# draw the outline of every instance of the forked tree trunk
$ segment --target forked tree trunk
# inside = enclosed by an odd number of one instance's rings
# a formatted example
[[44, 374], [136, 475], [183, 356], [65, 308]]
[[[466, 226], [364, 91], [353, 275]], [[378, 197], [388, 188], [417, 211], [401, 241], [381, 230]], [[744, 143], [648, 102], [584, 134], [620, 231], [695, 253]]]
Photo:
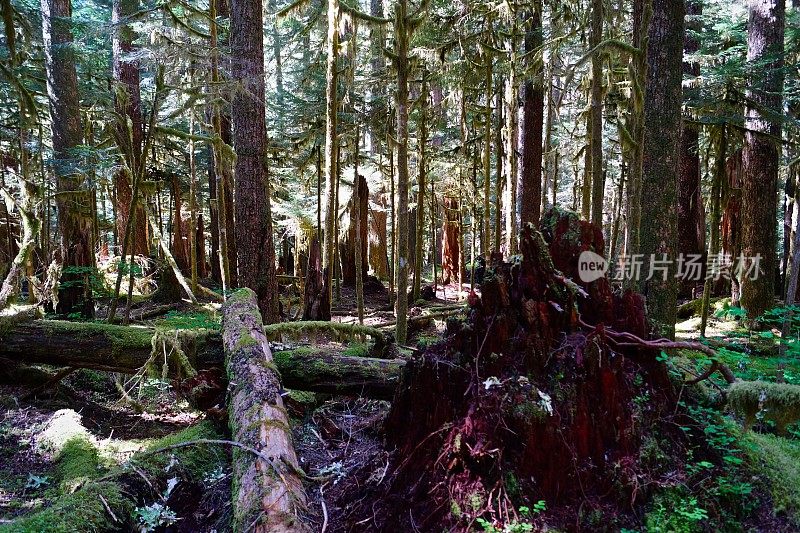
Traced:
[[262, 318], [255, 292], [245, 287], [230, 296], [223, 309], [223, 338], [227, 372], [230, 382], [228, 408], [232, 440], [257, 451], [259, 455], [237, 448], [233, 449], [234, 492], [232, 496], [233, 508], [233, 530], [239, 532], [273, 533], [307, 531], [299, 516], [306, 509], [306, 498], [292, 441], [288, 416], [281, 397], [282, 387], [262, 325]]

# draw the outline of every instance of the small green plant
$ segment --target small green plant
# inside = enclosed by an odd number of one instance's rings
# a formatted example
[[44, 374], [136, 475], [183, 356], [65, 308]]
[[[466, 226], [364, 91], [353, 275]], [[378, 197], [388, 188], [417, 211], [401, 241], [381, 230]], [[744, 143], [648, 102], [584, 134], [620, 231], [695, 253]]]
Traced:
[[[179, 520], [175, 512], [164, 503], [155, 502], [146, 506], [136, 508], [134, 512], [136, 517], [140, 533], [148, 533], [154, 531], [160, 527], [167, 527], [174, 524]], [[178, 483], [178, 479], [174, 477], [168, 480], [166, 488], [162, 496], [162, 499], [165, 503]]]
[[533, 531], [534, 525], [529, 521], [535, 516], [546, 510], [546, 502], [543, 500], [539, 500], [532, 507], [522, 506], [519, 509], [519, 514], [523, 520], [513, 520], [506, 524], [498, 524], [490, 522], [483, 518], [477, 518], [476, 521], [481, 527], [485, 533], [527, 533]]
[[29, 474], [25, 486], [26, 489], [31, 489], [35, 490], [45, 486], [49, 485], [49, 480], [47, 476], [40, 476], [30, 473]]

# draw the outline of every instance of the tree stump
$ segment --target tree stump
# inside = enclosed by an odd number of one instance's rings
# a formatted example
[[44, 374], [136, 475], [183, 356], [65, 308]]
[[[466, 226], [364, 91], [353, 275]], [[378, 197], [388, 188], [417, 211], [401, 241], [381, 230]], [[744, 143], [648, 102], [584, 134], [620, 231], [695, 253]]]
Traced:
[[[635, 475], [642, 428], [657, 422], [660, 411], [674, 395], [663, 364], [658, 362], [654, 350], [616, 345], [606, 333], [607, 328], [643, 336], [646, 330], [643, 298], [630, 292], [614, 296], [605, 277], [590, 283], [576, 282], [579, 252], [590, 249], [602, 255], [604, 243], [600, 230], [570, 213], [554, 210], [544, 214], [540, 233], [530, 224], [523, 228], [520, 238], [521, 260], [500, 264], [486, 272], [480, 297], [470, 298], [470, 313], [467, 322], [449, 321], [445, 339], [408, 364], [385, 425], [388, 446], [396, 450], [392, 476], [381, 499], [384, 508], [375, 513], [389, 524], [415, 526], [420, 530], [465, 530], [480, 516], [508, 522], [520, 501], [546, 500], [548, 507], [612, 495], [630, 501], [634, 490], [627, 475]], [[652, 400], [645, 413], [637, 412], [632, 399], [647, 393]]]

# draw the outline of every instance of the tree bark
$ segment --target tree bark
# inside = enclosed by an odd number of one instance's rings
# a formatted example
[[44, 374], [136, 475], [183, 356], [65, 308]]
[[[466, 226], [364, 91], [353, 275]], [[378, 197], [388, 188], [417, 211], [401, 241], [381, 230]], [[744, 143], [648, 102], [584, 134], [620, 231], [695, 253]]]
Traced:
[[[602, 138], [603, 134], [602, 111], [602, 66], [603, 56], [598, 50], [592, 57], [591, 69], [592, 73], [591, 90], [591, 110], [592, 134], [590, 138], [592, 187], [591, 218], [592, 223], [602, 228], [603, 220], [604, 188]], [[592, 0], [592, 12], [590, 42], [590, 47], [594, 48], [602, 41], [603, 27], [603, 0]]]
[[[114, 102], [115, 110], [121, 118], [116, 123], [116, 133], [117, 143], [126, 159], [127, 167], [116, 171], [115, 178], [117, 209], [116, 225], [118, 234], [124, 235], [132, 206], [137, 205], [132, 193], [131, 172], [136, 172], [140, 165], [143, 147], [143, 124], [140, 85], [139, 60], [130, 57], [138, 50], [133, 43], [136, 36], [130, 25], [132, 18], [139, 10], [139, 0], [114, 0], [112, 8], [112, 22], [114, 29], [112, 41], [113, 57]], [[139, 205], [136, 215], [129, 245], [132, 254], [149, 256], [149, 247], [147, 237], [147, 224], [143, 209]]]
[[410, 67], [408, 56], [412, 30], [408, 26], [411, 22], [408, 18], [408, 7], [407, 0], [399, 0], [395, 7], [395, 65], [397, 81], [395, 101], [397, 120], [396, 126], [397, 158], [397, 258], [395, 268], [397, 297], [396, 302], [396, 338], [399, 344], [405, 344], [407, 336], [409, 241], [409, 218], [408, 205], [409, 189], [408, 154], [408, 80]]
[[[232, 461], [235, 481], [232, 498], [233, 506], [233, 530], [243, 532], [273, 533], [307, 531], [299, 516], [306, 508], [306, 498], [292, 441], [290, 425], [281, 395], [282, 387], [263, 328], [260, 306], [255, 292], [245, 287], [230, 296], [223, 309], [223, 341], [227, 374], [230, 378], [228, 408], [231, 435], [233, 440], [256, 450], [268, 457], [269, 461], [234, 448]], [[234, 21], [237, 10], [234, 2]]]
[[264, 322], [273, 323], [280, 320], [270, 193], [270, 184], [266, 166], [267, 148], [267, 136], [265, 118], [265, 90], [264, 65], [263, 21], [261, 0], [231, 0], [231, 32], [232, 76], [238, 86], [232, 101], [232, 119], [234, 134], [234, 147], [237, 154], [235, 172], [235, 200], [236, 218], [235, 236], [237, 252], [238, 285], [255, 290]]
[[[531, 78], [525, 79], [524, 88], [522, 146], [522, 168], [518, 180], [517, 195], [517, 210], [519, 214], [519, 223], [521, 227], [529, 223], [537, 224], [540, 216], [542, 169], [542, 155], [544, 104], [544, 91], [542, 86], [543, 66], [542, 61], [537, 61]], [[525, 36], [525, 48], [526, 54], [534, 55], [533, 51], [542, 46], [542, 3], [538, 0], [531, 15], [531, 25]]]
[[749, 319], [755, 319], [773, 306], [775, 294], [774, 283], [776, 264], [776, 201], [780, 151], [781, 125], [779, 121], [769, 117], [770, 113], [782, 114], [783, 65], [785, 6], [784, 0], [749, 0], [747, 70], [749, 74], [745, 118], [746, 133], [742, 153], [743, 176], [742, 193], [742, 252], [749, 266], [753, 265], [756, 257], [760, 256], [758, 276], [743, 275], [741, 279], [741, 303]]
[[656, 269], [655, 276], [642, 282], [643, 292], [647, 300], [649, 317], [662, 335], [673, 338], [676, 314], [677, 282], [674, 276], [677, 247], [677, 210], [678, 158], [680, 142], [682, 89], [682, 66], [685, 6], [683, 0], [653, 0], [653, 13], [648, 34], [647, 73], [645, 89], [643, 154], [640, 250], [647, 262], [661, 260], [665, 257], [668, 262], [666, 275]]
[[75, 150], [82, 142], [82, 130], [74, 47], [71, 26], [71, 0], [42, 0], [41, 4], [48, 94], [53, 137], [53, 170], [56, 177], [58, 220], [60, 235], [60, 252], [63, 267], [56, 312], [63, 315], [77, 313], [87, 318], [94, 317], [94, 307], [89, 279], [95, 264], [92, 246], [92, 214], [91, 195], [81, 174]]
[[[367, 258], [368, 230], [367, 218], [369, 202], [369, 192], [367, 182], [364, 176], [359, 176], [359, 186], [353, 190], [353, 194], [347, 208], [349, 212], [349, 223], [344, 238], [340, 240], [339, 251], [341, 259], [342, 273], [342, 285], [353, 288], [356, 284], [356, 245], [360, 244], [362, 258]], [[362, 261], [361, 268], [362, 278], [366, 279], [368, 271], [367, 261]], [[356, 239], [357, 229], [360, 224], [360, 236]], [[356, 209], [356, 199], [359, 205]]]
[[[705, 247], [705, 215], [702, 202], [699, 145], [699, 127], [695, 124], [684, 121], [681, 134], [678, 193], [678, 254], [703, 254]], [[695, 19], [702, 13], [702, 4], [693, 0], [687, 3], [687, 15], [691, 17], [687, 29], [697, 29], [699, 22]], [[684, 40], [684, 54], [694, 54], [699, 48], [699, 41], [687, 30]], [[700, 65], [696, 62], [690, 63], [684, 60], [683, 65], [683, 74], [696, 78], [700, 73]], [[683, 296], [691, 297], [692, 286], [698, 285], [698, 281], [681, 280], [680, 289]]]
[[312, 240], [309, 250], [308, 263], [306, 278], [304, 286], [304, 305], [303, 320], [312, 320], [319, 321], [331, 319], [330, 292], [326, 284], [328, 277], [323, 269], [319, 238], [316, 235]]
[[460, 219], [461, 215], [459, 199], [454, 197], [449, 197], [445, 196], [443, 200], [442, 254], [442, 283], [446, 285], [456, 278], [460, 279], [461, 275], [460, 271], [461, 267], [460, 260]]
[[[338, 97], [337, 93], [339, 33], [338, 29], [339, 11], [338, 0], [327, 0], [327, 34], [326, 57], [326, 127], [324, 156], [325, 162], [324, 168], [326, 187], [326, 207], [325, 226], [323, 239], [324, 247], [323, 262], [324, 272], [326, 277], [325, 286], [330, 293], [333, 287], [333, 280], [335, 273], [335, 264], [336, 222], [338, 217], [337, 186], [338, 139], [337, 132], [337, 123]], [[329, 293], [328, 302], [332, 298]]]

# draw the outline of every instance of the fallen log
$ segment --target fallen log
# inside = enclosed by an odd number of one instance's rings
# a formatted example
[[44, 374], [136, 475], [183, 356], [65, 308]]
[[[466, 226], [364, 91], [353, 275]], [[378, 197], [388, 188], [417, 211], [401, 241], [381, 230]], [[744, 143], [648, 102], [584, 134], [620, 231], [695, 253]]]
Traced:
[[278, 532], [308, 531], [298, 515], [306, 508], [306, 497], [295, 452], [293, 447], [288, 416], [281, 397], [281, 383], [263, 327], [255, 293], [249, 289], [241, 289], [229, 297], [223, 309], [223, 342], [226, 359], [225, 364], [230, 381], [228, 408], [230, 429], [233, 440], [261, 452], [258, 457], [238, 449], [233, 449], [234, 492], [232, 496], [234, 514], [233, 531]]
[[[28, 320], [15, 323], [6, 323], [0, 330], [0, 358], [31, 364], [45, 364], [60, 367], [73, 367], [131, 374], [139, 371], [151, 358], [154, 329], [143, 327], [47, 320]], [[348, 395], [361, 395], [377, 399], [391, 399], [405, 363], [402, 359], [378, 359], [310, 353], [298, 350], [278, 353], [275, 363], [281, 374], [284, 386], [292, 389]], [[221, 369], [224, 363], [222, 340], [220, 333], [191, 331], [180, 339], [182, 349], [190, 363], [196, 370]], [[180, 374], [179, 365], [171, 361], [168, 369], [170, 378]]]

